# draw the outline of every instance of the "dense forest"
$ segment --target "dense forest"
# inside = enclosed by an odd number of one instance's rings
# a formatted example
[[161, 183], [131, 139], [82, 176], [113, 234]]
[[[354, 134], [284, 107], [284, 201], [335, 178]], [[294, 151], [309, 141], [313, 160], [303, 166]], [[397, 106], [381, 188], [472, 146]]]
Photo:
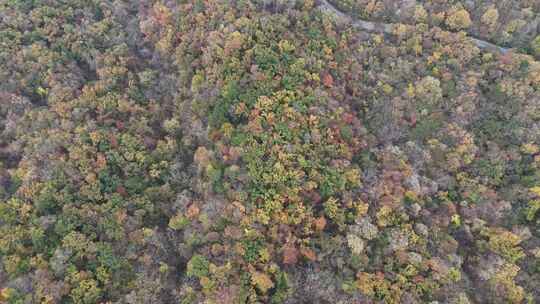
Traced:
[[176, 303], [181, 304], [305, 303], [338, 304], [407, 304], [540, 303], [540, 9], [538, 0], [0, 0], [0, 304]]

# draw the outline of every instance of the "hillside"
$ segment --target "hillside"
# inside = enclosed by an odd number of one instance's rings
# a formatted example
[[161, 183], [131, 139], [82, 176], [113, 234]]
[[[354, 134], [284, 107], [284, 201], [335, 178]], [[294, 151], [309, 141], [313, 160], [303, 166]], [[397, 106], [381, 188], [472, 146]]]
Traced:
[[513, 304], [540, 303], [540, 3], [529, 0], [391, 0], [0, 0], [0, 303], [66, 303], [70, 304], [123, 303], [239, 304], [244, 303], [351, 303]]

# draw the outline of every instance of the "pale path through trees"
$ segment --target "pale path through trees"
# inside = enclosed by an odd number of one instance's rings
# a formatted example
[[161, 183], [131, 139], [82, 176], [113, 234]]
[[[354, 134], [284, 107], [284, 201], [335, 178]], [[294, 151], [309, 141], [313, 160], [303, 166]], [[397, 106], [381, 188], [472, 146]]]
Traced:
[[[353, 26], [361, 30], [369, 32], [376, 32], [388, 34], [392, 34], [393, 24], [377, 22], [365, 21], [367, 20], [354, 19], [346, 14], [339, 10], [334, 6], [326, 0], [319, 0], [319, 7], [324, 11], [330, 12], [340, 19], [340, 21], [349, 22]], [[494, 44], [474, 37], [469, 37], [475, 45], [482, 50], [496, 53], [500, 53], [505, 54], [511, 50]]]

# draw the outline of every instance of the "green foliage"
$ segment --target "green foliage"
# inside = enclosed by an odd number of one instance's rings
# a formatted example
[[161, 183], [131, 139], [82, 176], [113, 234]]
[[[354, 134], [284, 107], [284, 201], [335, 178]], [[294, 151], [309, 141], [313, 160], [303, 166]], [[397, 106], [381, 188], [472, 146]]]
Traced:
[[189, 219], [184, 216], [180, 214], [177, 214], [169, 220], [169, 222], [168, 226], [172, 229], [176, 230], [180, 230], [187, 226], [190, 222]]
[[244, 260], [249, 263], [253, 263], [257, 261], [259, 257], [260, 251], [263, 247], [263, 243], [261, 240], [257, 239], [255, 240], [245, 240], [241, 243], [243, 243], [244, 255]]
[[411, 137], [418, 141], [422, 142], [432, 137], [442, 126], [441, 120], [436, 118], [430, 119], [432, 118], [423, 118], [415, 127], [411, 133]]
[[530, 45], [533, 55], [540, 57], [540, 36], [536, 36], [534, 40], [531, 41], [531, 45]]
[[526, 256], [523, 250], [519, 245], [521, 241], [520, 237], [508, 231], [506, 231], [497, 229], [489, 232], [489, 241], [488, 245], [491, 250], [499, 254], [509, 261], [514, 263]]
[[537, 214], [539, 214], [540, 208], [540, 200], [530, 200], [526, 209], [526, 214], [525, 214], [527, 221], [534, 221], [534, 218], [535, 220]]
[[0, 299], [3, 303], [12, 304], [20, 304], [24, 303], [24, 296], [15, 289], [7, 287], [5, 288], [0, 289]]
[[275, 290], [271, 298], [271, 302], [269, 303], [275, 304], [284, 303], [290, 294], [291, 288], [290, 290], [287, 274], [284, 272], [279, 272], [276, 276]]
[[200, 278], [208, 276], [209, 272], [209, 267], [210, 263], [209, 262], [204, 256], [200, 255], [193, 255], [187, 264], [187, 268], [186, 273], [188, 276]]
[[79, 304], [89, 304], [98, 302], [102, 295], [101, 289], [97, 286], [97, 282], [94, 280], [84, 280], [79, 282], [77, 286], [71, 291], [70, 295], [74, 303]]

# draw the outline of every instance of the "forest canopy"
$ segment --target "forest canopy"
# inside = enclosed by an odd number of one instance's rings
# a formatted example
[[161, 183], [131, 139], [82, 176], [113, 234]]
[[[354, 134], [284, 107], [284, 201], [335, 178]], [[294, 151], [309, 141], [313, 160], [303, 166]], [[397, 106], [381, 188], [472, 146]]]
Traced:
[[516, 304], [540, 302], [540, 2], [531, 0], [99, 0], [0, 0], [0, 303], [18, 304], [171, 303], [189, 304], [300, 303], [374, 303]]

